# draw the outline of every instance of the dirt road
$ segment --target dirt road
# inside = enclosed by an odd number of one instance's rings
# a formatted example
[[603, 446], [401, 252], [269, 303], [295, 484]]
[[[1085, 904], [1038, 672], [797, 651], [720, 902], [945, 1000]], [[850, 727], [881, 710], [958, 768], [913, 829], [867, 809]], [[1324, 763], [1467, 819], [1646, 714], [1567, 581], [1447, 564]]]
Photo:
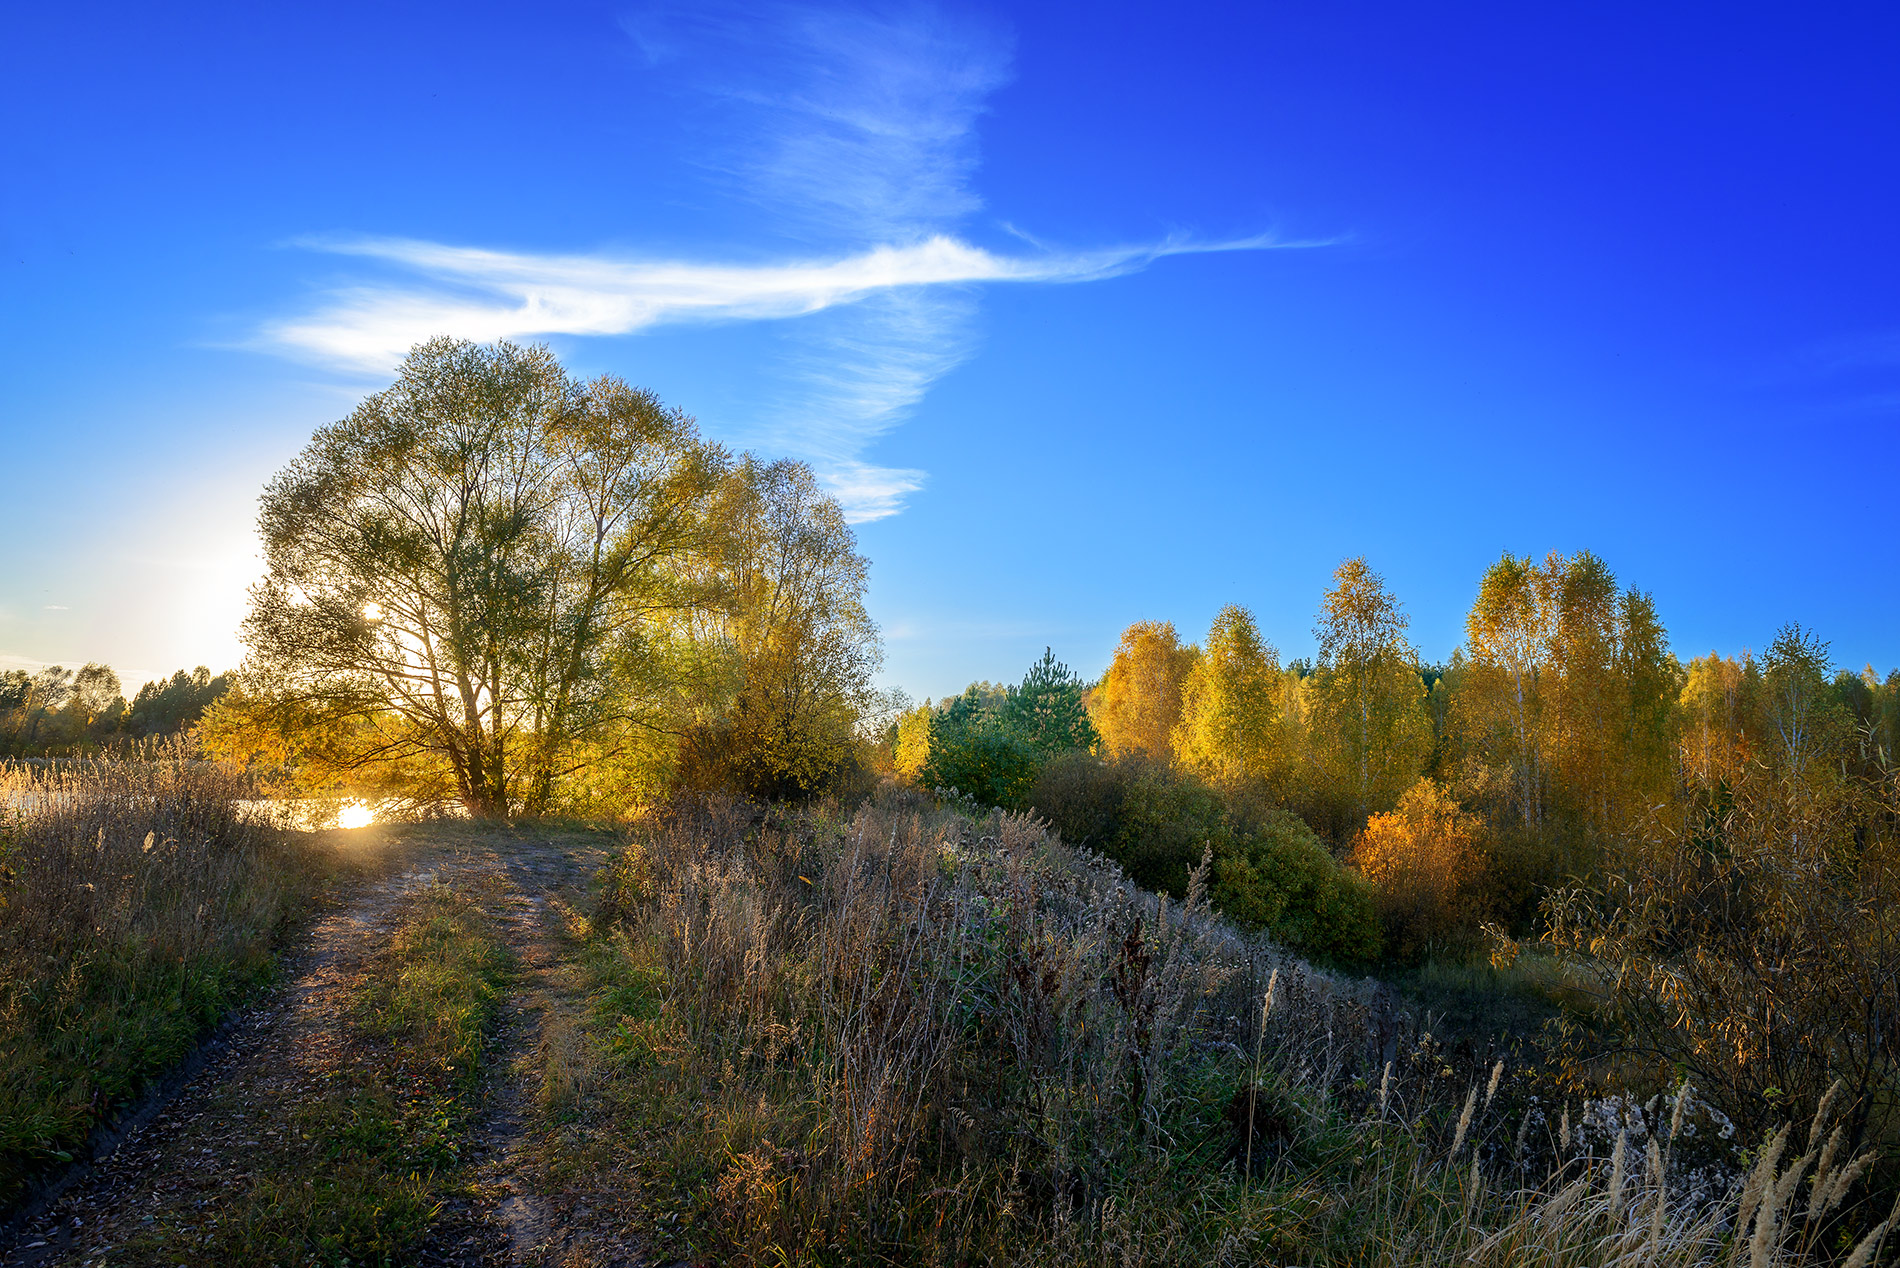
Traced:
[[[365, 830], [406, 859], [388, 878], [360, 888], [312, 926], [288, 956], [282, 985], [231, 1025], [197, 1073], [90, 1167], [0, 1249], [3, 1265], [219, 1264], [238, 1254], [292, 1263], [369, 1262], [470, 1265], [639, 1263], [638, 1244], [615, 1226], [610, 1206], [547, 1176], [547, 1118], [541, 1111], [547, 1037], [577, 1005], [563, 978], [564, 921], [604, 843], [591, 836], [440, 824]], [[407, 1070], [401, 1045], [371, 1043], [362, 1035], [360, 995], [372, 975], [390, 971], [379, 957], [419, 895], [465, 895], [512, 964], [505, 996], [491, 1006], [484, 1072], [477, 1085], [432, 1099], [426, 1073]], [[400, 1131], [427, 1142], [439, 1164], [433, 1190], [411, 1178], [350, 1170], [373, 1131]]]

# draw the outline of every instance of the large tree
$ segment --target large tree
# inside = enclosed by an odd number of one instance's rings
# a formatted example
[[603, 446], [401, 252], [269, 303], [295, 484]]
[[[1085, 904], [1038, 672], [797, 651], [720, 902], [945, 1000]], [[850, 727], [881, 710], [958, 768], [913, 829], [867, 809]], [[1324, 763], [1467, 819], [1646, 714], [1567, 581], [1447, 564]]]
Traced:
[[717, 531], [708, 510], [730, 467], [724, 453], [700, 440], [690, 419], [611, 377], [576, 385], [545, 348], [479, 344], [443, 338], [414, 348], [393, 385], [327, 428], [265, 489], [259, 522], [268, 574], [252, 592], [244, 679], [248, 701], [323, 738], [322, 757], [342, 769], [396, 763], [440, 772], [443, 788], [478, 817], [545, 807], [583, 752], [596, 759], [656, 723], [655, 689], [637, 672], [608, 673], [608, 665], [642, 667], [666, 615], [706, 599], [688, 562]]
[[1784, 771], [1791, 786], [1805, 791], [1811, 781], [1834, 773], [1828, 760], [1851, 730], [1849, 719], [1831, 685], [1832, 669], [1829, 644], [1794, 622], [1780, 628], [1762, 660], [1762, 689], [1758, 697], [1766, 757]]

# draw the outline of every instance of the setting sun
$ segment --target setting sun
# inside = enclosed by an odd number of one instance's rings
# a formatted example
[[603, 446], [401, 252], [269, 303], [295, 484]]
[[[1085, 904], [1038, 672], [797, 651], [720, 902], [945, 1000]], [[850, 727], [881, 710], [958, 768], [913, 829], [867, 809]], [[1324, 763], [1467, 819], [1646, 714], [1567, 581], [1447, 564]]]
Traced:
[[376, 818], [374, 809], [367, 803], [353, 799], [344, 803], [338, 812], [338, 827], [344, 829], [354, 829], [368, 826], [374, 823]]

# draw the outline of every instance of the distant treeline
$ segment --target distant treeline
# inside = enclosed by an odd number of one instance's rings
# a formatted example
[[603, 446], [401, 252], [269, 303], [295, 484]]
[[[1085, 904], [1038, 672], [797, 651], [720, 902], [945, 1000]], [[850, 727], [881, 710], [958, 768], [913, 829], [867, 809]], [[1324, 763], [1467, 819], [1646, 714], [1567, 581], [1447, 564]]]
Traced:
[[228, 692], [234, 676], [229, 672], [213, 676], [207, 667], [177, 671], [167, 679], [147, 682], [128, 704], [117, 673], [105, 665], [90, 662], [77, 671], [54, 665], [32, 673], [17, 669], [0, 673], [0, 756], [70, 756], [98, 750], [120, 740], [139, 740], [176, 734], [193, 728], [209, 706]]
[[1900, 672], [1836, 670], [1825, 643], [1795, 624], [1780, 630], [1763, 653], [1678, 659], [1649, 595], [1621, 587], [1603, 560], [1587, 552], [1538, 560], [1505, 555], [1480, 578], [1463, 643], [1444, 664], [1423, 663], [1398, 600], [1362, 559], [1342, 564], [1319, 608], [1317, 659], [1283, 662], [1245, 607], [1226, 607], [1200, 644], [1184, 644], [1171, 623], [1139, 621], [1125, 632], [1103, 677], [1086, 683], [1047, 654], [1016, 687], [984, 683], [896, 718], [885, 735], [891, 769], [927, 787], [953, 789], [979, 803], [1038, 812], [1072, 841], [1109, 853], [1147, 884], [1181, 893], [1204, 854], [1211, 855], [1216, 902], [1313, 953], [1359, 959], [1374, 946], [1405, 958], [1475, 940], [1484, 922], [1528, 934], [1544, 898], [1561, 885], [1600, 873], [1613, 847], [1687, 829], [1688, 820], [1726, 814], [1744, 788], [1771, 783], [1844, 810], [1852, 840], [1890, 842], [1895, 837], [1896, 736], [1900, 734]]

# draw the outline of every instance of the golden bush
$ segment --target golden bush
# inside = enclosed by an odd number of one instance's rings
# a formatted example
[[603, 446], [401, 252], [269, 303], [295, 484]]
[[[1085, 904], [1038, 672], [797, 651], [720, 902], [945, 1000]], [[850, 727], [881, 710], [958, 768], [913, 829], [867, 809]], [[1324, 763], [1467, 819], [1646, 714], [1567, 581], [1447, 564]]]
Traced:
[[1461, 807], [1445, 786], [1422, 776], [1403, 795], [1393, 811], [1372, 815], [1353, 845], [1349, 859], [1352, 867], [1378, 887], [1377, 904], [1389, 951], [1403, 958], [1416, 958], [1432, 948], [1457, 942], [1467, 937], [1477, 915], [1474, 893], [1479, 871], [1479, 817]]

